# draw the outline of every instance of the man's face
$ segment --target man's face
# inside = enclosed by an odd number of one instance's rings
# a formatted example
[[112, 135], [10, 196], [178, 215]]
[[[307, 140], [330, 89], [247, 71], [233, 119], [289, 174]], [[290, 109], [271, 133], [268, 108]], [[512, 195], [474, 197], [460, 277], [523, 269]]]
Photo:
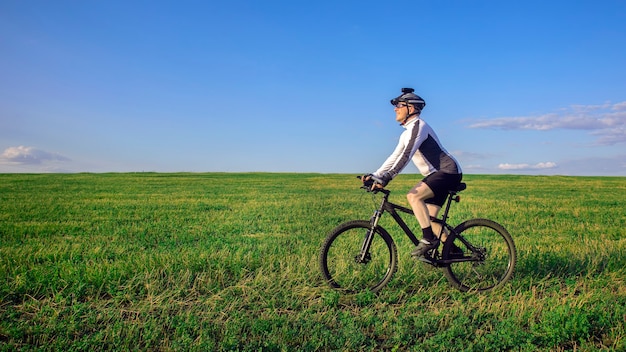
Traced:
[[396, 121], [400, 123], [403, 123], [407, 116], [415, 111], [415, 109], [413, 105], [408, 105], [404, 102], [400, 102], [395, 106], [394, 110], [396, 114]]

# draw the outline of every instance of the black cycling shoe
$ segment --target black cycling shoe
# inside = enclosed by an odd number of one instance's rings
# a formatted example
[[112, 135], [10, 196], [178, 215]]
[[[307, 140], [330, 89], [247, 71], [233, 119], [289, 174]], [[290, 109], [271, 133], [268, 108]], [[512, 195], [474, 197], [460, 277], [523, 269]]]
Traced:
[[421, 238], [417, 247], [410, 253], [414, 257], [424, 257], [427, 252], [436, 248], [437, 248], [440, 243], [440, 239], [427, 240], [423, 238]]

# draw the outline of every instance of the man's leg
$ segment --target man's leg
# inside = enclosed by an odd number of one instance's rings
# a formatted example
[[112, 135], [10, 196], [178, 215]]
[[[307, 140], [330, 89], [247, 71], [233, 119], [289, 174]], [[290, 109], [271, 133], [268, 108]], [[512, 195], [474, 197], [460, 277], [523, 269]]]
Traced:
[[[433, 222], [431, 220], [431, 226], [436, 237], [438, 237], [444, 243], [447, 238], [447, 230], [445, 229], [444, 228], [442, 233], [442, 227], [439, 223]], [[433, 204], [427, 204], [429, 203], [426, 204], [430, 217], [435, 218], [438, 216], [438, 212], [440, 211], [441, 207], [438, 206]]]
[[413, 212], [417, 219], [422, 229], [422, 238], [416, 249], [411, 254], [414, 256], [421, 257], [429, 250], [435, 248], [440, 243], [434, 233], [430, 219], [430, 209], [424, 200], [432, 198], [434, 194], [430, 187], [425, 182], [421, 182], [410, 190], [407, 195], [407, 199], [412, 208]]
[[422, 229], [432, 226], [431, 225], [429, 210], [424, 200], [434, 197], [434, 193], [426, 183], [421, 182], [411, 189], [407, 195], [407, 199], [411, 207], [416, 218]]

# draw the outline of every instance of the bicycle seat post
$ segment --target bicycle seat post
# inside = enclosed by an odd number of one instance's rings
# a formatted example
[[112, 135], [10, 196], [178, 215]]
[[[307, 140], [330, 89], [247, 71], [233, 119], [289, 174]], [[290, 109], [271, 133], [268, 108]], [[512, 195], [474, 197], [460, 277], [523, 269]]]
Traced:
[[460, 183], [457, 189], [451, 190], [448, 191], [448, 194], [446, 206], [442, 217], [442, 221], [444, 225], [445, 225], [448, 218], [450, 208], [453, 200], [457, 202], [461, 199], [457, 196], [457, 193], [467, 188], [465, 183]]
[[449, 194], [448, 194], [446, 206], [444, 212], [442, 216], [442, 223], [445, 224], [448, 218], [449, 212], [451, 205], [451, 203], [456, 193], [455, 191], [449, 191]]

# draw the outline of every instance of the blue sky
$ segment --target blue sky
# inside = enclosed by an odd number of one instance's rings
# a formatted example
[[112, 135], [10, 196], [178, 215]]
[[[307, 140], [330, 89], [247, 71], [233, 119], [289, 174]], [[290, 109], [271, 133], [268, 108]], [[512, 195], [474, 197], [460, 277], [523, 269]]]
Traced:
[[[237, 171], [365, 173], [374, 171], [392, 151], [403, 128], [396, 124], [389, 100], [399, 94], [402, 87], [413, 87], [428, 103], [421, 117], [434, 127], [446, 148], [459, 160], [466, 174], [626, 175], [626, 2], [622, 1], [327, 1], [37, 1], [1, 0], [0, 11], [0, 173], [24, 172]], [[418, 172], [412, 164], [405, 172]]]

